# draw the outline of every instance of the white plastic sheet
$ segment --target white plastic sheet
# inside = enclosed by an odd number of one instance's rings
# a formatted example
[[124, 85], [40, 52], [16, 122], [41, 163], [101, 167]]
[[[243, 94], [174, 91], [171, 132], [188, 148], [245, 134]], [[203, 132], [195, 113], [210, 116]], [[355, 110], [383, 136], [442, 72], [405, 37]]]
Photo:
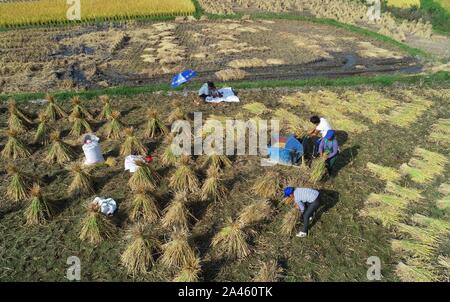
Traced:
[[125, 171], [129, 171], [131, 173], [137, 172], [136, 171], [138, 167], [135, 162], [141, 160], [139, 161], [144, 161], [144, 156], [130, 155], [125, 158], [124, 167], [125, 167]]
[[100, 206], [100, 210], [103, 214], [108, 215], [113, 215], [117, 208], [117, 204], [115, 200], [111, 198], [108, 198], [96, 197], [93, 202], [94, 204], [98, 204]]
[[226, 87], [228, 88], [223, 88], [218, 91], [221, 93], [222, 93], [223, 97], [217, 97], [215, 98], [211, 97], [207, 97], [205, 101], [208, 102], [212, 103], [231, 102], [240, 102], [240, 100], [234, 93], [231, 87]]

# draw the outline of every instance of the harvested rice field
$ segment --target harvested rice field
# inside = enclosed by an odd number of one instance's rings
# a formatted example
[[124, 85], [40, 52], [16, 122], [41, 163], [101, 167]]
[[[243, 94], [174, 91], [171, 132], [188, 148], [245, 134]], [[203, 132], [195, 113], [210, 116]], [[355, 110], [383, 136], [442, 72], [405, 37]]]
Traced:
[[[255, 0], [198, 0], [207, 13], [222, 15], [226, 14], [231, 15], [242, 14], [246, 16], [256, 13], [267, 13], [331, 19], [347, 24], [369, 29], [405, 43], [413, 47], [423, 49], [446, 60], [450, 59], [450, 39], [447, 35], [434, 31], [429, 17], [423, 18], [414, 13], [410, 13], [406, 18], [399, 18], [389, 11], [383, 11], [379, 18], [371, 17], [368, 1], [338, 0], [267, 0], [263, 1]], [[417, 4], [418, 0], [393, 0], [386, 3], [392, 7], [396, 6], [404, 9], [411, 5]], [[449, 4], [447, 0], [439, 1], [443, 10], [448, 8]], [[448, 25], [440, 28], [448, 33]], [[430, 0], [426, 2], [438, 2], [438, 0]], [[446, 20], [441, 20], [444, 24], [448, 24]], [[435, 12], [430, 15], [439, 14]], [[443, 15], [443, 19], [448, 18]]]
[[199, 82], [209, 79], [226, 81], [247, 80], [284, 80], [315, 77], [336, 77], [340, 76], [384, 74], [399, 72], [407, 73], [421, 71], [422, 63], [402, 50], [374, 39], [331, 26], [298, 21], [280, 20], [249, 20], [197, 21], [190, 20], [175, 22], [121, 22], [60, 28], [55, 27], [0, 31], [0, 93], [10, 93], [102, 88], [114, 86], [136, 86], [145, 84], [168, 83], [174, 74], [186, 69], [193, 69], [199, 72]]
[[[37, 102], [32, 99], [0, 105], [0, 197], [0, 281], [61, 281], [65, 280], [67, 256], [78, 256], [82, 262], [82, 281], [186, 281], [266, 281], [271, 274], [271, 281], [367, 281], [367, 259], [374, 255], [381, 259], [382, 281], [448, 281], [450, 214], [448, 205], [450, 168], [447, 121], [450, 117], [449, 90], [446, 86], [417, 86], [399, 85], [390, 87], [357, 86], [352, 88], [252, 89], [238, 91], [241, 103], [215, 105], [194, 103], [196, 95], [173, 92], [147, 93], [128, 97], [53, 99]], [[333, 175], [314, 184], [311, 180], [311, 158], [307, 156], [303, 166], [296, 168], [283, 166], [261, 167], [259, 156], [199, 157], [173, 159], [167, 149], [171, 139], [167, 131], [176, 117], [192, 118], [193, 112], [203, 112], [203, 119], [280, 119], [282, 133], [301, 132], [310, 127], [308, 120], [313, 113], [327, 117], [337, 131], [341, 152]], [[294, 237], [301, 223], [296, 223], [296, 213], [281, 201], [282, 187], [288, 185], [320, 188], [324, 202], [315, 217], [308, 238]], [[87, 169], [75, 163], [84, 160], [79, 135], [90, 130], [98, 135], [106, 162]], [[95, 196], [109, 196], [118, 202], [118, 212], [112, 217], [100, 217], [88, 205]], [[124, 155], [129, 153], [153, 155], [152, 164], [139, 166], [143, 173], [130, 174], [123, 169]], [[96, 221], [97, 229], [92, 227], [91, 221]], [[48, 112], [46, 120], [40, 112]], [[237, 249], [230, 242], [238, 242]]]

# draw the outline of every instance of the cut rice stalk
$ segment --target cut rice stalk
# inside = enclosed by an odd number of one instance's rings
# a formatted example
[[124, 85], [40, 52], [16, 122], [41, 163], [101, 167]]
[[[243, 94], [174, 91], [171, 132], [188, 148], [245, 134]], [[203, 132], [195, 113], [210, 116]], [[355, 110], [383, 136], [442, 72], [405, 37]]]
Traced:
[[276, 198], [279, 194], [282, 187], [280, 174], [272, 171], [257, 179], [251, 190], [257, 195], [263, 198]]
[[174, 136], [171, 132], [166, 138], [165, 143], [167, 144], [161, 157], [161, 163], [165, 166], [170, 166], [176, 164], [179, 158], [179, 156], [175, 155], [175, 154], [172, 147]]
[[132, 175], [128, 183], [129, 187], [134, 191], [152, 191], [156, 188], [156, 184], [159, 178], [156, 172], [152, 169], [150, 165], [144, 161], [139, 160], [134, 162], [138, 167], [136, 171]]
[[450, 210], [450, 195], [448, 195], [437, 201], [437, 206], [439, 209], [446, 210]]
[[448, 270], [450, 270], [450, 258], [445, 256], [439, 255], [438, 258], [438, 262], [440, 265]]
[[293, 207], [287, 212], [286, 213], [283, 217], [280, 229], [280, 233], [285, 236], [290, 236], [295, 233], [295, 229], [299, 219], [299, 210], [295, 207]]
[[423, 199], [423, 196], [422, 196], [420, 191], [416, 189], [403, 187], [396, 184], [392, 182], [388, 181], [386, 187], [386, 191], [392, 194], [396, 195], [405, 199], [405, 200], [412, 201], [417, 201]]
[[189, 162], [189, 157], [183, 156], [180, 161], [181, 161], [179, 165], [174, 173], [170, 178], [169, 183], [170, 183], [170, 187], [177, 191], [186, 191], [192, 193], [198, 192], [200, 184], [194, 170], [190, 167]]
[[127, 156], [131, 154], [139, 154], [144, 156], [147, 155], [148, 149], [139, 141], [134, 132], [134, 127], [129, 127], [131, 128], [127, 128], [124, 130], [125, 136], [125, 141], [122, 146], [120, 151], [120, 155], [123, 156]]
[[71, 161], [74, 157], [74, 153], [70, 146], [61, 140], [59, 131], [53, 131], [50, 136], [52, 143], [45, 159], [43, 160], [49, 163], [55, 163], [62, 164], [66, 162]]
[[135, 193], [129, 209], [129, 216], [130, 220], [134, 222], [139, 221], [146, 223], [155, 223], [159, 219], [160, 215], [157, 205], [156, 200], [149, 194], [144, 190], [139, 190], [135, 192]]
[[10, 178], [10, 182], [7, 188], [6, 194], [9, 199], [16, 202], [26, 200], [29, 196], [28, 192], [30, 188], [29, 181], [28, 177], [23, 173], [18, 170], [16, 166], [12, 164], [8, 164], [7, 169], [7, 173]]
[[202, 186], [201, 191], [201, 199], [204, 201], [210, 199], [216, 201], [224, 199], [227, 193], [226, 189], [223, 185], [220, 171], [214, 167], [210, 167], [207, 172], [207, 178]]
[[180, 103], [176, 101], [175, 106], [175, 110], [172, 111], [167, 120], [169, 124], [173, 124], [174, 123], [177, 121], [182, 121], [189, 120], [187, 113], [183, 110]]
[[240, 259], [244, 258], [250, 255], [251, 250], [246, 241], [247, 236], [240, 226], [240, 223], [234, 222], [230, 219], [229, 219], [226, 227], [223, 227], [213, 238], [211, 243], [212, 247], [216, 250], [219, 256], [224, 256], [233, 259], [237, 258]]
[[76, 162], [68, 166], [67, 169], [72, 177], [72, 181], [67, 190], [69, 194], [87, 194], [94, 193], [94, 189], [93, 189], [91, 176], [90, 167], [86, 166]]
[[394, 182], [400, 180], [401, 176], [402, 175], [396, 171], [398, 170], [388, 167], [386, 167], [374, 164], [369, 162], [368, 164], [367, 162], [367, 168], [376, 176], [382, 180]]
[[48, 104], [45, 110], [45, 114], [49, 119], [51, 121], [55, 121], [58, 119], [62, 118], [67, 117], [67, 113], [57, 104], [54, 97], [50, 95], [47, 95], [46, 99], [48, 100]]
[[48, 124], [49, 120], [48, 116], [45, 114], [41, 113], [40, 115], [39, 113], [39, 124], [35, 134], [33, 142], [35, 143], [39, 143], [43, 145], [47, 145], [50, 141], [50, 135], [51, 129]]
[[445, 183], [441, 184], [441, 186], [439, 188], [439, 192], [442, 194], [446, 195], [450, 195], [450, 181], [449, 183]]
[[155, 138], [158, 134], [165, 135], [170, 132], [169, 131], [169, 130], [165, 124], [158, 118], [157, 111], [153, 109], [148, 109], [147, 112], [147, 116], [148, 120], [144, 132], [144, 137], [149, 138]]
[[413, 240], [391, 240], [391, 246], [393, 251], [399, 254], [407, 253], [413, 257], [418, 257], [426, 260], [432, 258], [435, 248], [431, 246], [417, 242]]
[[360, 215], [364, 217], [370, 217], [381, 222], [384, 227], [394, 227], [398, 225], [403, 219], [402, 212], [395, 208], [384, 206], [374, 206], [376, 207], [365, 208], [360, 211]]
[[269, 218], [272, 212], [270, 203], [266, 200], [261, 200], [249, 205], [244, 208], [240, 214], [237, 221], [241, 228], [245, 228], [251, 226], [256, 223], [258, 223]]
[[4, 159], [9, 160], [15, 160], [19, 158], [25, 158], [30, 157], [31, 153], [24, 143], [18, 138], [18, 134], [17, 131], [12, 130], [8, 130], [7, 135], [8, 135], [8, 139], [1, 153], [1, 157]]
[[122, 253], [121, 258], [122, 265], [127, 269], [128, 274], [134, 275], [146, 273], [155, 263], [153, 255], [156, 252], [160, 250], [160, 243], [158, 239], [153, 237], [148, 238], [144, 233], [144, 225], [137, 225], [130, 230], [127, 237], [131, 238], [131, 242], [127, 245], [126, 250]]
[[405, 264], [401, 262], [396, 266], [396, 273], [399, 278], [404, 282], [434, 282], [438, 280], [437, 276], [433, 272], [433, 270], [427, 267], [422, 267]]
[[94, 120], [92, 115], [91, 115], [87, 109], [82, 106], [80, 97], [78, 96], [74, 96], [71, 100], [73, 107], [72, 106], [72, 111], [70, 115], [70, 117], [77, 117], [77, 116], [84, 119]]
[[76, 137], [80, 137], [82, 134], [89, 133], [93, 132], [91, 127], [87, 121], [79, 115], [80, 114], [76, 112], [69, 117], [69, 121], [72, 122], [72, 127], [70, 132], [69, 135]]
[[408, 224], [399, 223], [397, 226], [398, 230], [411, 236], [411, 238], [416, 240], [421, 243], [431, 246], [435, 247], [439, 242], [439, 239], [433, 231], [433, 230], [424, 227], [407, 225]]
[[267, 262], [260, 261], [260, 267], [261, 267], [258, 273], [254, 278], [255, 283], [256, 282], [277, 282], [282, 276], [283, 269], [282, 268], [278, 266], [277, 262], [273, 260], [271, 260]]
[[405, 209], [408, 204], [408, 200], [406, 200], [403, 198], [399, 196], [386, 194], [381, 194], [371, 193], [368, 198], [366, 202], [367, 205], [372, 205], [391, 206], [389, 207], [394, 208], [398, 211]]
[[200, 259], [197, 257], [192, 258], [194, 259], [190, 259], [188, 263], [183, 266], [181, 270], [174, 279], [173, 281], [176, 282], [198, 282], [199, 280], [199, 275], [201, 271]]
[[187, 266], [195, 262], [196, 257], [195, 253], [188, 243], [188, 238], [187, 233], [183, 232], [177, 232], [172, 234], [171, 241], [165, 243], [162, 247], [163, 253], [159, 261], [165, 266], [171, 268], [182, 268]]
[[33, 225], [42, 224], [46, 222], [52, 215], [52, 211], [50, 203], [46, 200], [42, 194], [41, 188], [38, 184], [34, 184], [31, 190], [31, 201], [29, 205], [25, 210], [24, 214], [26, 219], [26, 225]]
[[106, 124], [104, 129], [105, 135], [108, 139], [119, 139], [121, 136], [122, 131], [123, 127], [122, 123], [120, 122], [120, 118], [121, 114], [117, 111], [113, 111], [109, 117], [108, 118], [108, 123]]
[[11, 112], [8, 119], [8, 127], [9, 129], [17, 132], [18, 133], [25, 133], [27, 130], [27, 128], [24, 123], [15, 112]]
[[87, 241], [92, 244], [97, 244], [101, 242], [105, 239], [109, 238], [113, 236], [115, 227], [108, 219], [106, 216], [101, 213], [98, 204], [89, 204], [86, 216], [81, 222], [81, 229], [79, 237], [81, 241]]
[[450, 223], [446, 220], [428, 217], [423, 215], [418, 214], [414, 214], [412, 218], [412, 221], [420, 225], [425, 227], [437, 236], [442, 236], [449, 232], [450, 232]]
[[440, 145], [449, 146], [450, 146], [450, 119], [439, 119], [437, 123], [432, 127], [432, 131], [429, 137], [429, 140], [436, 143]]
[[170, 204], [164, 211], [164, 215], [161, 221], [162, 226], [167, 229], [171, 229], [173, 228], [180, 231], [188, 231], [188, 219], [190, 214], [186, 206], [187, 202], [188, 202], [187, 198], [187, 194], [184, 192], [176, 192], [174, 200]]
[[113, 111], [110, 103], [110, 99], [109, 96], [105, 95], [99, 97], [100, 101], [103, 103], [103, 107], [98, 117], [98, 121], [99, 120], [109, 119]]
[[252, 113], [257, 115], [261, 115], [269, 111], [269, 109], [262, 103], [256, 102], [252, 102], [254, 103], [250, 103], [243, 106], [243, 108], [251, 112]]
[[8, 102], [8, 110], [10, 113], [14, 113], [16, 115], [24, 122], [28, 124], [32, 124], [32, 120], [22, 111], [17, 107], [17, 104], [15, 100], [13, 99], [9, 99]]
[[232, 167], [232, 163], [228, 156], [214, 153], [210, 155], [203, 155], [202, 158], [202, 167], [204, 168], [208, 166], [217, 169], [227, 168], [231, 168]]
[[313, 160], [311, 168], [310, 181], [315, 184], [320, 181], [322, 180], [325, 175], [326, 171], [326, 162], [321, 158], [317, 158], [319, 159]]

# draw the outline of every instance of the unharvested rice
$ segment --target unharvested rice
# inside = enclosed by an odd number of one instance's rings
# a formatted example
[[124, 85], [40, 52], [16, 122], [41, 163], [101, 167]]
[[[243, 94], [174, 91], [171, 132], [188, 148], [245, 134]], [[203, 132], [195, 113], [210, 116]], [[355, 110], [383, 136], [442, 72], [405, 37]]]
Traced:
[[[106, 1], [102, 0], [81, 0], [80, 5], [82, 9], [81, 17], [84, 19], [105, 18], [123, 17], [127, 16], [170, 15], [182, 14], [183, 15], [191, 14], [195, 12], [195, 7], [191, 0], [135, 0], [131, 1], [113, 0]], [[66, 22], [68, 6], [65, 1], [53, 0], [38, 0], [36, 1], [15, 1], [0, 4], [0, 25], [23, 24], [36, 23], [40, 24], [55, 21], [59, 21]]]

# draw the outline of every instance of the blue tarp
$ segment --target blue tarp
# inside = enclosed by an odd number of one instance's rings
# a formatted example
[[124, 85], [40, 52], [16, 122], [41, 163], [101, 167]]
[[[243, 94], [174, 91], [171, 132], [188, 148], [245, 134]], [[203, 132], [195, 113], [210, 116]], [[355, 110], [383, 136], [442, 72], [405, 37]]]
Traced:
[[[282, 164], [293, 164], [298, 162], [304, 153], [304, 149], [302, 143], [296, 139], [294, 135], [290, 135], [286, 140], [285, 148], [281, 148], [269, 146], [268, 150], [269, 156], [271, 161], [278, 162]], [[282, 140], [284, 139], [279, 139]]]

